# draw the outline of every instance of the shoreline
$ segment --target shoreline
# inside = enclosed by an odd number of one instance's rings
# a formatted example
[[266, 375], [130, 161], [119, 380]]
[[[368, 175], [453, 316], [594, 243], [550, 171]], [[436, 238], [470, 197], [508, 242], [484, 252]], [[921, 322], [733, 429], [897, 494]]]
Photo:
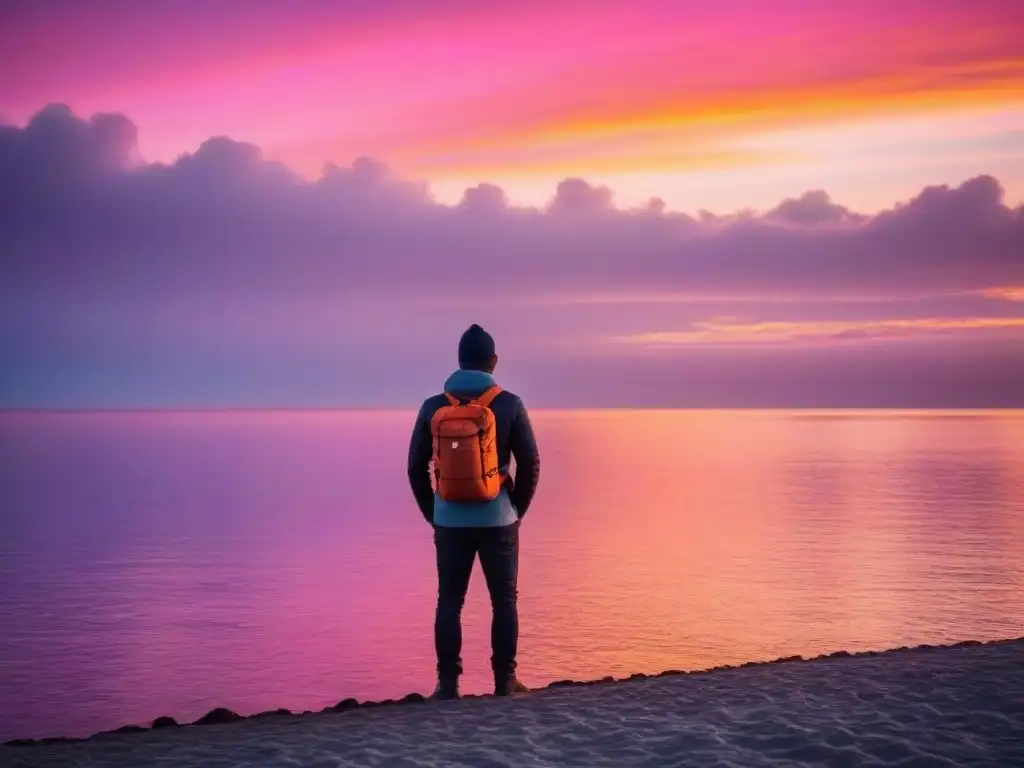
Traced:
[[[319, 710], [293, 711], [282, 708], [244, 716], [222, 707], [215, 708], [193, 722], [179, 723], [170, 716], [158, 716], [147, 726], [131, 724], [81, 737], [58, 736], [35, 739], [11, 739], [0, 744], [0, 754], [53, 745], [74, 745], [157, 732], [191, 732], [211, 726], [273, 719], [293, 721], [365, 710], [406, 707], [415, 704], [458, 706], [460, 702], [497, 699], [489, 694], [466, 694], [457, 702], [434, 702], [420, 693], [412, 692], [398, 699], [373, 700], [360, 702], [353, 698], [343, 698], [336, 704]], [[949, 644], [935, 645], [925, 644], [884, 649], [853, 652], [842, 650], [811, 657], [797, 655], [768, 660], [690, 670], [670, 669], [654, 674], [637, 673], [619, 678], [609, 676], [591, 680], [557, 680], [510, 698], [516, 701], [528, 701], [535, 696], [548, 691], [601, 686], [613, 687], [635, 682], [672, 678], [704, 678], [738, 670], [771, 669], [782, 665], [811, 666], [852, 659], [891, 658], [939, 653], [960, 649], [1004, 647], [1020, 649], [1021, 664], [1024, 668], [1024, 636], [989, 641], [967, 640]]]

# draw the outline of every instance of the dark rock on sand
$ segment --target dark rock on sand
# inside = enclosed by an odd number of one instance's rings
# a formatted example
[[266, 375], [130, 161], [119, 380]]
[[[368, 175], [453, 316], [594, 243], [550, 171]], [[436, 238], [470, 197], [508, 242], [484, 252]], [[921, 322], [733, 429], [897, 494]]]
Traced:
[[[263, 712], [250, 716], [254, 719], [259, 718], [265, 718], [275, 716], [291, 716], [293, 713], [289, 710], [285, 708], [279, 708], [277, 709]], [[330, 711], [332, 708], [328, 708], [323, 711]]]
[[197, 725], [203, 725], [222, 724], [240, 721], [244, 718], [240, 715], [226, 708], [216, 708], [205, 715], [194, 723]]
[[401, 699], [400, 703], [406, 704], [419, 703], [424, 703], [426, 700], [424, 696], [419, 693], [414, 692], [408, 694]]
[[359, 702], [353, 698], [347, 698], [338, 702], [333, 708], [336, 711], [344, 711], [357, 708], [360, 706]]
[[172, 717], [166, 716], [162, 716], [155, 719], [152, 724], [152, 729], [156, 730], [168, 728], [179, 727], [179, 723]]
[[94, 734], [91, 738], [98, 738], [118, 735], [123, 734], [144, 732], [150, 729], [137, 725], [126, 725], [115, 729], [101, 732]]

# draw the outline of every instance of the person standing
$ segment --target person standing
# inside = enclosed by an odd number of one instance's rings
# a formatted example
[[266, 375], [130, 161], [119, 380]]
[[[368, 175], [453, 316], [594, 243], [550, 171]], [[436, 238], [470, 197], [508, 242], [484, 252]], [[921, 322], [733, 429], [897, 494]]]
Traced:
[[[538, 486], [540, 467], [538, 448], [527, 411], [519, 397], [499, 387], [493, 375], [498, 361], [492, 336], [476, 323], [463, 333], [458, 344], [458, 368], [444, 383], [443, 392], [426, 399], [418, 412], [409, 446], [408, 477], [416, 503], [425, 520], [433, 526], [438, 580], [438, 593], [434, 630], [438, 681], [433, 696], [439, 699], [458, 699], [462, 642], [461, 614], [475, 560], [479, 556], [492, 606], [491, 645], [495, 695], [506, 696], [528, 690], [517, 677], [519, 531]], [[514, 478], [509, 471], [512, 457], [517, 465]]]

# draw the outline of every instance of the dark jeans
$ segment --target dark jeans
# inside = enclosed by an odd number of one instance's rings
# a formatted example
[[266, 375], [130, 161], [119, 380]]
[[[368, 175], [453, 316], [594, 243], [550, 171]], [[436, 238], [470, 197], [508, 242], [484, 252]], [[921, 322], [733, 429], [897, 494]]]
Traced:
[[439, 589], [435, 625], [435, 641], [439, 677], [456, 677], [462, 673], [461, 652], [462, 643], [461, 614], [475, 558], [479, 556], [492, 604], [491, 644], [492, 648], [491, 664], [496, 676], [513, 674], [515, 670], [518, 638], [517, 586], [519, 539], [519, 523], [504, 527], [456, 528], [435, 527], [435, 537]]

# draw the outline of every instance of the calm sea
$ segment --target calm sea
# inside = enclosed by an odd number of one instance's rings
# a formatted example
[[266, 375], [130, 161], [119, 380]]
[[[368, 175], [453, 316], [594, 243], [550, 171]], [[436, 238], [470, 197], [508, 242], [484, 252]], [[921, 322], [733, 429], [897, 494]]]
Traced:
[[[247, 713], [273, 708], [318, 709], [346, 697], [385, 698], [433, 688], [432, 614], [435, 591], [430, 530], [414, 508], [404, 472], [411, 413], [326, 412], [0, 414], [0, 738], [85, 734], [166, 714], [188, 721], [219, 705]], [[521, 670], [527, 683], [714, 665], [789, 655], [1024, 635], [1024, 412], [718, 412], [596, 411], [534, 414], [543, 462], [540, 491], [521, 531]], [[489, 686], [488, 609], [482, 576], [476, 571], [465, 613], [466, 690], [483, 691]]]

